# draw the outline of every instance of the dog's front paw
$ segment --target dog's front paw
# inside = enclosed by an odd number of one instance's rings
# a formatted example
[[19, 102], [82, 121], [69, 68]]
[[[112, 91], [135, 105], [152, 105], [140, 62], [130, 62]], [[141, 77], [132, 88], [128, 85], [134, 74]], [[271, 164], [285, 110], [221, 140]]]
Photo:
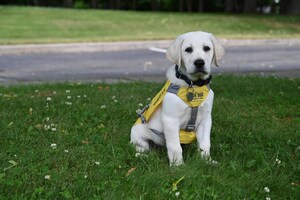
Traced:
[[170, 167], [176, 167], [184, 165], [184, 164], [183, 160], [179, 160], [181, 161], [176, 161], [170, 162]]
[[214, 160], [210, 157], [210, 153], [209, 151], [205, 151], [200, 149], [199, 151], [200, 153], [201, 158], [206, 161], [207, 164], [217, 165], [218, 163], [218, 162]]

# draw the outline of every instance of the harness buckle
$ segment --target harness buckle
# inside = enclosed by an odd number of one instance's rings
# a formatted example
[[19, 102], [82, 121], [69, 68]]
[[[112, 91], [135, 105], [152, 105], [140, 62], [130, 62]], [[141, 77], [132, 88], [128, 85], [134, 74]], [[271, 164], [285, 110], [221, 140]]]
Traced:
[[190, 132], [195, 130], [195, 125], [189, 124], [188, 124], [186, 128], [186, 131]]
[[146, 120], [143, 114], [150, 106], [150, 104], [149, 104], [143, 108], [138, 114], [139, 118], [141, 119], [142, 123], [146, 123]]

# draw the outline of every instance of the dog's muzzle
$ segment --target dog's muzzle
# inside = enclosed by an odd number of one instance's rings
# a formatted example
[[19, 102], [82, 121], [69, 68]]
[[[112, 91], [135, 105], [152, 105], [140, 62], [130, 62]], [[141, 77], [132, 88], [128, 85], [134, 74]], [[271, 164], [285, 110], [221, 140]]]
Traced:
[[208, 73], [204, 70], [205, 62], [203, 59], [198, 59], [194, 61], [194, 64], [196, 68], [195, 69], [195, 73], [202, 73], [206, 74]]

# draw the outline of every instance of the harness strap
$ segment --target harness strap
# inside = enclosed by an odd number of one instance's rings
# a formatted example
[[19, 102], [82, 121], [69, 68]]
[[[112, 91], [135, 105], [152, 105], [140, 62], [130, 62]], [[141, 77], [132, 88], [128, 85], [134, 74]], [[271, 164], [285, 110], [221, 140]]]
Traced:
[[188, 132], [194, 131], [195, 129], [195, 125], [197, 118], [198, 111], [198, 107], [192, 107], [191, 110], [191, 116], [189, 121], [185, 130]]
[[[197, 118], [198, 111], [198, 107], [191, 107], [191, 116], [186, 128], [185, 131], [190, 132], [195, 130], [195, 125]], [[176, 95], [177, 95], [180, 88], [181, 87], [172, 83], [171, 84], [168, 89], [167, 92], [172, 93]]]

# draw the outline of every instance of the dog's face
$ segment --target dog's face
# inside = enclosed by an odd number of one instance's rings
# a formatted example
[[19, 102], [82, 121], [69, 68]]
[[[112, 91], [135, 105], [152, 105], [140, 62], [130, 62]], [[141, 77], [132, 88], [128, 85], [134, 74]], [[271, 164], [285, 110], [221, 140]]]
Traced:
[[200, 78], [205, 79], [210, 75], [211, 71], [211, 66], [213, 62], [218, 66], [218, 62], [224, 55], [224, 49], [220, 43], [216, 39], [212, 34], [204, 32], [190, 32], [179, 36], [173, 41], [167, 51], [167, 57], [170, 61], [179, 66], [181, 71], [192, 80], [196, 80]]

